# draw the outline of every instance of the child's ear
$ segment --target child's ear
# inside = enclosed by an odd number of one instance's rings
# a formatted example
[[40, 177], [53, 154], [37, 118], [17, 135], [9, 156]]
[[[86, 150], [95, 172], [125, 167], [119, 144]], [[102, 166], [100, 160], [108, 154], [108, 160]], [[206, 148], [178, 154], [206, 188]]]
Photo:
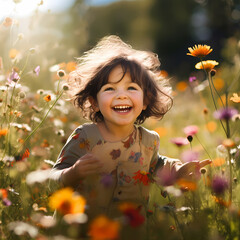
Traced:
[[143, 110], [146, 110], [147, 106], [147, 104], [143, 104]]
[[98, 103], [97, 102], [93, 97], [89, 97], [89, 101], [94, 111], [97, 112], [99, 111]]

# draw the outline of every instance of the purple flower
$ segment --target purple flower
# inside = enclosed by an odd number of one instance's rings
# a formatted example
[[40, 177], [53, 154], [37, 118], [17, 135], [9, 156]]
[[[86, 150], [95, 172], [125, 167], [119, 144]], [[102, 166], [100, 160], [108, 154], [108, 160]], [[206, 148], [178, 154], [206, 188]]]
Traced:
[[32, 71], [37, 75], [35, 76], [39, 76], [40, 70], [40, 66], [38, 66]]
[[100, 181], [104, 186], [105, 187], [110, 187], [113, 183], [113, 179], [112, 174], [104, 174], [101, 179]]
[[173, 138], [172, 137], [171, 142], [175, 144], [179, 147], [184, 146], [182, 145], [187, 145], [188, 143], [188, 142], [187, 138], [179, 137], [175, 137], [177, 138]]
[[10, 206], [12, 204], [10, 200], [7, 198], [3, 198], [5, 199], [2, 199], [3, 204], [6, 206]]
[[218, 110], [214, 112], [214, 116], [216, 119], [225, 120], [230, 120], [234, 115], [238, 114], [238, 111], [235, 109], [231, 107], [227, 107], [229, 108], [223, 108]]
[[228, 183], [227, 179], [224, 178], [220, 176], [214, 176], [212, 180], [212, 189], [215, 194], [219, 195], [223, 193], [224, 193], [224, 192], [228, 187]]
[[13, 80], [13, 82], [17, 82], [20, 78], [19, 74], [14, 70], [12, 70], [12, 74], [11, 72], [9, 79], [8, 77], [8, 80], [10, 84]]
[[198, 79], [194, 76], [190, 77], [189, 78], [189, 82], [193, 82], [197, 80]]

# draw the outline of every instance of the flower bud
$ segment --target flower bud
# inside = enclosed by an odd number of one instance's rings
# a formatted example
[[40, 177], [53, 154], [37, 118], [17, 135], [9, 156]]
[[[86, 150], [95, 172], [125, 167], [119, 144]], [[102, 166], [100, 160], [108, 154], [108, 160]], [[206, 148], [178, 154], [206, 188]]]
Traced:
[[187, 137], [188, 141], [191, 143], [193, 139], [194, 138], [190, 135], [188, 136]]
[[24, 34], [23, 33], [19, 33], [18, 35], [18, 39], [21, 40], [24, 38]]
[[68, 91], [69, 90], [69, 86], [67, 84], [63, 84], [62, 88], [63, 88], [64, 91]]
[[215, 76], [216, 72], [215, 68], [214, 70], [213, 68], [210, 72], [210, 74], [212, 77]]
[[203, 112], [206, 116], [208, 114], [208, 110], [209, 109], [205, 108], [204, 107]]
[[206, 168], [201, 168], [200, 170], [201, 174], [205, 175], [204, 174], [208, 171], [207, 170]]
[[43, 89], [39, 89], [37, 92], [37, 94], [38, 94], [42, 95], [44, 92], [44, 90]]
[[65, 76], [65, 71], [61, 69], [57, 72], [57, 75], [61, 78]]
[[19, 98], [24, 99], [26, 96], [25, 92], [21, 91], [22, 92], [19, 92], [18, 96], [19, 94]]
[[33, 54], [36, 52], [36, 49], [34, 48], [30, 48], [29, 51], [32, 55]]

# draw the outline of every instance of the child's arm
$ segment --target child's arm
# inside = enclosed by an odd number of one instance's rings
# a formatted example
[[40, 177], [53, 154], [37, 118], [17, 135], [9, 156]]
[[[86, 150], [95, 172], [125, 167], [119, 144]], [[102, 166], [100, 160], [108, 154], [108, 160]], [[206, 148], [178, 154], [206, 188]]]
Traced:
[[89, 149], [88, 140], [85, 131], [84, 132], [81, 127], [75, 130], [68, 139], [66, 143], [60, 153], [58, 159], [53, 167], [51, 173], [50, 178], [53, 182], [58, 182], [66, 186], [70, 186], [75, 187], [79, 185], [81, 179], [90, 174], [97, 173], [99, 166], [99, 161], [93, 155], [89, 153]]
[[87, 176], [95, 174], [100, 172], [102, 165], [102, 164], [96, 157], [89, 153], [88, 153], [82, 157], [78, 160], [76, 162], [74, 165], [68, 168], [63, 170], [63, 171], [60, 178], [61, 181], [64, 186], [77, 186], [81, 180], [85, 178]]
[[208, 159], [200, 161], [195, 161], [189, 162], [179, 165], [177, 165], [175, 166], [176, 170], [176, 176], [178, 179], [181, 178], [194, 178], [196, 172], [198, 175], [200, 168], [201, 168], [211, 163], [212, 161]]

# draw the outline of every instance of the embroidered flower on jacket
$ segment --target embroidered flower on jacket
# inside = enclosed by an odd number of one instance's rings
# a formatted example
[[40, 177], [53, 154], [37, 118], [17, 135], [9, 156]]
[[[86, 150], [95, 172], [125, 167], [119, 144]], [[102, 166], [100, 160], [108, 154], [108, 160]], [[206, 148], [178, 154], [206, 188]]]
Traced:
[[134, 184], [141, 183], [143, 183], [143, 185], [149, 185], [150, 181], [151, 183], [152, 181], [150, 178], [150, 173], [148, 172], [142, 171], [140, 170], [134, 173], [135, 174], [132, 178], [135, 180]]
[[119, 149], [115, 150], [111, 150], [113, 151], [109, 154], [111, 155], [113, 160], [117, 159], [121, 154], [121, 150]]

